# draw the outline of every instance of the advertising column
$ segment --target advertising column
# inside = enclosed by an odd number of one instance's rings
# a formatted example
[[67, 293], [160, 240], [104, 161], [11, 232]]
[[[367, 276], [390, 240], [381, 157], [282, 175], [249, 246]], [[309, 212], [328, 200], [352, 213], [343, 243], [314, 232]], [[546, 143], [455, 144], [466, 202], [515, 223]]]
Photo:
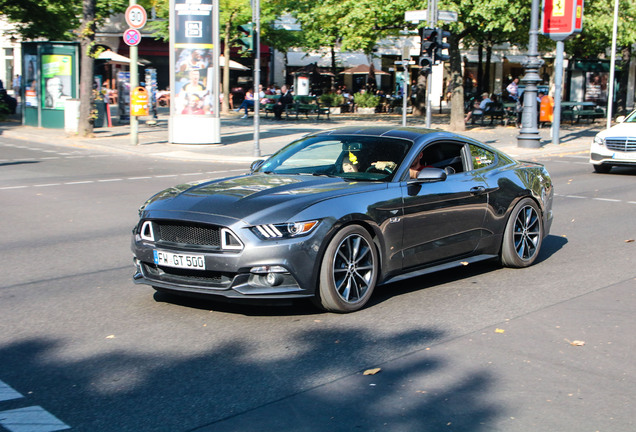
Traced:
[[169, 139], [170, 143], [189, 144], [205, 144], [220, 143], [219, 83], [218, 66], [218, 44], [213, 43], [218, 39], [218, 18], [218, 6], [213, 4], [217, 0], [171, 0], [170, 29], [171, 27], [170, 50], [171, 106], [169, 128]]

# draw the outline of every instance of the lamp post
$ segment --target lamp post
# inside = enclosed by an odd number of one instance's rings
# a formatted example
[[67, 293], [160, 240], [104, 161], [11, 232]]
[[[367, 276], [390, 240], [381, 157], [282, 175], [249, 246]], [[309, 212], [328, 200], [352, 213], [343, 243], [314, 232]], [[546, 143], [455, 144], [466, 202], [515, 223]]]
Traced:
[[523, 64], [525, 70], [525, 74], [521, 81], [525, 86], [523, 102], [522, 125], [517, 141], [518, 147], [529, 148], [540, 148], [540, 138], [537, 123], [537, 85], [541, 80], [539, 73], [540, 68], [544, 62], [538, 55], [538, 28], [539, 6], [539, 0], [532, 0], [531, 11], [531, 25], [529, 35], [529, 50], [528, 55]]

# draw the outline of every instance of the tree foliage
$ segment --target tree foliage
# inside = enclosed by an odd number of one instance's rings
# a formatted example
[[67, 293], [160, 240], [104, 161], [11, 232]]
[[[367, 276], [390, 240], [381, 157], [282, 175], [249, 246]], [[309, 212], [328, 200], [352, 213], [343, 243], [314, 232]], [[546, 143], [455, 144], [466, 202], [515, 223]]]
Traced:
[[[582, 33], [566, 41], [565, 49], [568, 54], [577, 58], [596, 58], [609, 52], [611, 47], [613, 30], [613, 22], [614, 0], [595, 0], [585, 2]], [[619, 51], [636, 43], [636, 3], [632, 0], [619, 0], [619, 16], [617, 34], [617, 47]]]
[[[0, 0], [0, 15], [5, 15], [9, 22], [15, 24], [18, 34], [25, 40], [32, 40], [40, 38], [64, 41], [77, 39], [79, 29], [82, 23], [82, 0]], [[122, 0], [97, 0], [95, 6], [95, 14], [97, 23], [115, 13], [123, 12], [128, 5], [128, 1]]]

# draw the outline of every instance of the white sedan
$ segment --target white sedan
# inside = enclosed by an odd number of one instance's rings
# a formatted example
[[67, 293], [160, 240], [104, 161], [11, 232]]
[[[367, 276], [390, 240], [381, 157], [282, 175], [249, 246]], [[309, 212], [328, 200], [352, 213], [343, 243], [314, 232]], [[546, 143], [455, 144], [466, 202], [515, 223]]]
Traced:
[[612, 166], [636, 166], [636, 111], [634, 111], [626, 117], [618, 117], [618, 124], [597, 134], [592, 142], [590, 152], [590, 163], [592, 163], [596, 172], [601, 173], [607, 173], [611, 170]]

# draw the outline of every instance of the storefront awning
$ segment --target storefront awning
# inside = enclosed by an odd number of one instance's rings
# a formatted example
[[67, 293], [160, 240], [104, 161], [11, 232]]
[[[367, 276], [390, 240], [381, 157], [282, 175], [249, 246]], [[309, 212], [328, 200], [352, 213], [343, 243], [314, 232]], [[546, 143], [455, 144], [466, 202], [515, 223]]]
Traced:
[[[322, 55], [319, 53], [289, 52], [287, 54], [288, 66], [297, 67], [306, 66], [316, 62], [318, 67], [331, 67], [331, 56], [328, 54]], [[361, 53], [336, 53], [336, 62], [338, 67], [348, 68], [357, 66], [361, 64], [368, 64], [369, 62], [367, 56]]]

